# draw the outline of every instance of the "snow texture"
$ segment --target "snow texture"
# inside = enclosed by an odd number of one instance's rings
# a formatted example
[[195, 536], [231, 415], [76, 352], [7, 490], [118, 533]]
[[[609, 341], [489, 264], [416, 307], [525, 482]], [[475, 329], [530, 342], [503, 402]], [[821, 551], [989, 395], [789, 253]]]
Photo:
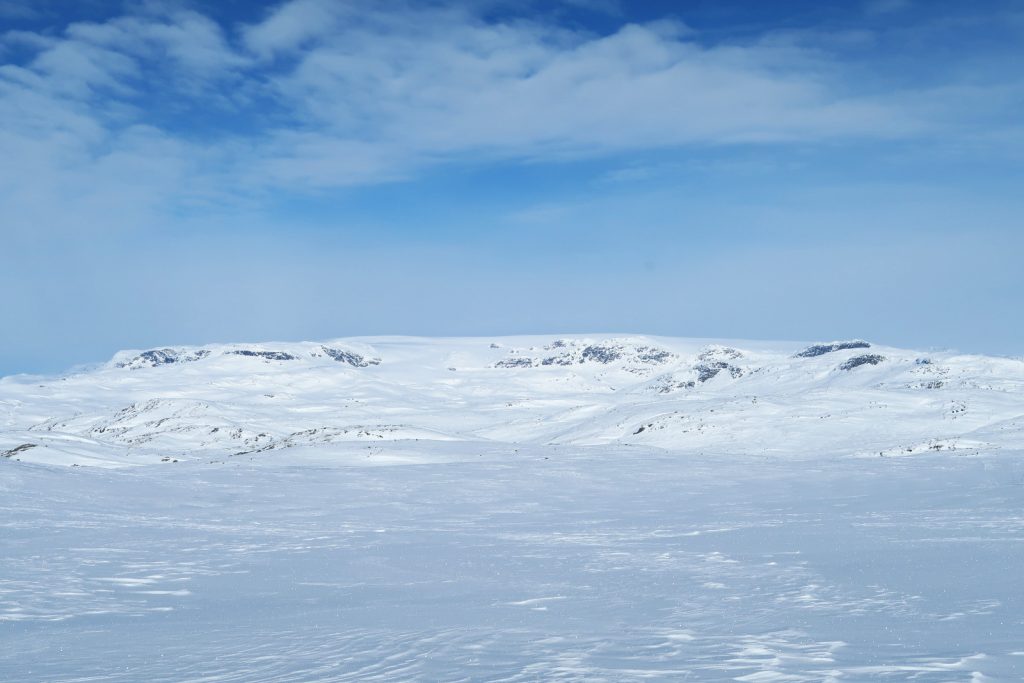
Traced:
[[807, 345], [606, 336], [588, 338], [366, 339], [130, 351], [91, 371], [52, 378], [16, 376], [0, 383], [0, 681], [721, 681], [1015, 681], [1024, 679], [1024, 600], [1017, 572], [1024, 560], [1024, 361], [854, 345], [806, 356]]

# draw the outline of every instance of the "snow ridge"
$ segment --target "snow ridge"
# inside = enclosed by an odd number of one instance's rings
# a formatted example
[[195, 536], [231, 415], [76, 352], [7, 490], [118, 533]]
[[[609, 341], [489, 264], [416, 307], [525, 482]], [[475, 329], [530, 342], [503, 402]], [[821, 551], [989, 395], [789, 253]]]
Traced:
[[1018, 447], [1024, 436], [1024, 361], [944, 352], [926, 354], [854, 340], [807, 344], [698, 340], [656, 337], [603, 335], [595, 336], [422, 339], [398, 337], [340, 339], [322, 342], [208, 345], [121, 352], [97, 370], [55, 378], [11, 377], [0, 379], [0, 455], [3, 462], [31, 461], [58, 464], [128, 465], [173, 460], [213, 460], [242, 455], [288, 457], [314, 453], [327, 457], [341, 447], [390, 448], [412, 440], [501, 444], [641, 445], [683, 452], [795, 454], [826, 450], [837, 453], [894, 455]]

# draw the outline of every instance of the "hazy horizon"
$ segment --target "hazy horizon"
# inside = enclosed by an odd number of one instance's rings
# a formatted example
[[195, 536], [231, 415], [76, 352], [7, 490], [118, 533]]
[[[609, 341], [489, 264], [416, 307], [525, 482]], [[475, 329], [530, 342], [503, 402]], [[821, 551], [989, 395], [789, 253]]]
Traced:
[[1024, 355], [1024, 325], [1015, 311], [1024, 288], [1021, 174], [1024, 139], [1019, 119], [1024, 10], [1009, 0], [977, 4], [884, 0], [839, 3], [569, 0], [551, 3], [486, 0], [424, 4], [306, 1], [255, 3], [162, 0], [124, 3], [0, 2], [0, 244], [5, 259], [0, 274], [0, 374], [56, 372], [109, 358], [118, 349], [215, 342], [312, 339], [383, 334], [457, 336], [618, 329], [665, 336], [812, 341], [860, 337], [895, 346]]

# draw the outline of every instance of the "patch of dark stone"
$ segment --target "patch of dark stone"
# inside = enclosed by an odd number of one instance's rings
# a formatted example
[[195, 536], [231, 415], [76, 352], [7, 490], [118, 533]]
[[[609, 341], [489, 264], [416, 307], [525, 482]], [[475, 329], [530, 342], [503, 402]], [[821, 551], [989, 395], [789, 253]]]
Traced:
[[509, 358], [496, 362], [495, 367], [511, 368], [532, 367], [533, 363], [532, 359], [526, 358]]
[[795, 358], [812, 358], [842, 350], [865, 348], [870, 348], [870, 343], [862, 340], [852, 340], [848, 341], [836, 342], [828, 344], [815, 344], [794, 355]]
[[130, 367], [134, 368], [142, 366], [156, 367], [160, 365], [197, 361], [207, 357], [211, 353], [207, 350], [200, 350], [190, 353], [182, 353], [170, 348], [148, 350], [125, 362], [119, 363], [116, 367]]
[[337, 362], [343, 362], [355, 367], [367, 367], [371, 365], [379, 365], [381, 361], [376, 358], [372, 358], [368, 359], [358, 354], [343, 350], [322, 346], [323, 352]]
[[18, 446], [12, 449], [6, 451], [0, 452], [0, 457], [5, 458], [10, 458], [17, 454], [28, 450], [36, 447], [36, 444], [26, 443]]
[[723, 370], [727, 370], [732, 378], [737, 378], [743, 375], [743, 369], [722, 361], [713, 361], [696, 364], [695, 369], [698, 373], [698, 381], [702, 383], [706, 382], [715, 377]]
[[875, 354], [868, 354], [864, 355], [858, 356], [849, 359], [841, 364], [839, 367], [840, 370], [848, 371], [864, 365], [878, 365], [886, 359], [883, 356]]
[[257, 351], [246, 349], [241, 349], [227, 352], [228, 355], [236, 355], [248, 357], [255, 357], [267, 360], [285, 361], [290, 360], [297, 360], [296, 356], [284, 352], [274, 351]]
[[698, 373], [698, 381], [702, 383], [706, 382], [718, 375], [723, 370], [729, 367], [727, 363], [719, 361], [718, 362], [702, 363], [694, 366]]
[[639, 347], [637, 357], [639, 361], [650, 363], [663, 363], [669, 360], [673, 357], [672, 353], [666, 350], [647, 347]]
[[591, 345], [584, 348], [580, 362], [593, 361], [605, 364], [612, 362], [621, 358], [621, 351], [614, 347], [595, 345]]
[[720, 347], [717, 346], [708, 348], [698, 355], [698, 359], [704, 361], [726, 359], [737, 359], [743, 356], [742, 352], [730, 347]]

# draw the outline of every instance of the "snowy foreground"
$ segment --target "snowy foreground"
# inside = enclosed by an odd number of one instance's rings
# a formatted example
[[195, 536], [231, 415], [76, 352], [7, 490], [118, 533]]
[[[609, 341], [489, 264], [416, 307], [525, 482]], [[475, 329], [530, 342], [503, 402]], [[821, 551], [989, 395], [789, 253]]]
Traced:
[[859, 341], [817, 345], [597, 337], [590, 339], [339, 340], [331, 343], [238, 345], [122, 353], [106, 365], [60, 378], [12, 377], [0, 384], [0, 681], [634, 681], [1024, 681], [1024, 361], [882, 348]]

